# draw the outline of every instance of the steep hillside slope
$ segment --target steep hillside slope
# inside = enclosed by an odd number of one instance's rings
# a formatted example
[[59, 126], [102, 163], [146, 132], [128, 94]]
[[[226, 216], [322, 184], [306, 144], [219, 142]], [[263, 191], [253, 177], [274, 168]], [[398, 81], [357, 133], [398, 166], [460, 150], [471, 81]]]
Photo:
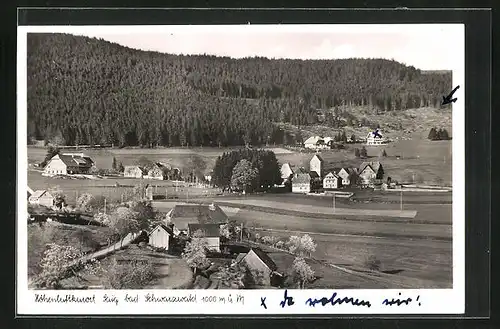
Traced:
[[[257, 145], [269, 142], [282, 142], [283, 138], [276, 123], [287, 123], [299, 126], [314, 125], [318, 123], [317, 109], [362, 105], [384, 112], [427, 106], [439, 107], [440, 97], [451, 89], [451, 74], [422, 72], [394, 61], [378, 59], [316, 60], [272, 60], [264, 58], [235, 59], [209, 56], [181, 56], [134, 50], [101, 40], [62, 34], [28, 34], [28, 133], [31, 138], [53, 140], [67, 145], [107, 143], [118, 145], [166, 146], [189, 145], [240, 145], [247, 143]], [[333, 120], [332, 125], [340, 125]]]

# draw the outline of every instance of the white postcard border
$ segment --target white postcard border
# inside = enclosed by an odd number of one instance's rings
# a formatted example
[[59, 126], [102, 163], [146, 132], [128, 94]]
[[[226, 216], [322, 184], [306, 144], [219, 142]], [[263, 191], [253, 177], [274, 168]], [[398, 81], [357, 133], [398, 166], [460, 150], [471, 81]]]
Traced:
[[[454, 96], [458, 99], [453, 105], [453, 172], [453, 289], [408, 289], [396, 290], [388, 289], [378, 290], [364, 289], [342, 290], [288, 290], [288, 295], [294, 298], [294, 305], [280, 307], [285, 290], [183, 290], [127, 291], [105, 290], [67, 291], [28, 291], [27, 272], [27, 204], [25, 187], [27, 183], [27, 149], [26, 145], [27, 127], [27, 103], [26, 34], [40, 32], [76, 33], [95, 31], [110, 33], [161, 33], [166, 31], [180, 33], [191, 33], [197, 31], [227, 31], [229, 26], [201, 26], [197, 25], [169, 26], [19, 26], [17, 40], [17, 196], [17, 277], [16, 290], [17, 294], [16, 309], [18, 315], [135, 314], [200, 314], [334, 314], [462, 314], [465, 310], [465, 133], [465, 95], [465, 28], [463, 24], [381, 24], [377, 25], [359, 24], [336, 25], [231, 25], [231, 32], [259, 31], [264, 33], [270, 29], [292, 33], [302, 32], [363, 33], [382, 33], [395, 30], [418, 34], [425, 30], [444, 29], [461, 36], [459, 44], [450, 45], [456, 49], [456, 57], [450, 58], [453, 74], [453, 86], [460, 86]], [[317, 304], [313, 307], [306, 305], [307, 299], [330, 298], [335, 291], [340, 298], [348, 297], [371, 302], [371, 307], [346, 304], [332, 306]], [[59, 294], [62, 301], [68, 293], [74, 296], [94, 296], [96, 303], [35, 303], [35, 294], [55, 297]], [[162, 303], [148, 303], [141, 301], [149, 292], [159, 296], [183, 296], [196, 295], [196, 303], [187, 300]], [[381, 303], [386, 298], [409, 298], [413, 299], [409, 305], [386, 306]], [[102, 303], [104, 294], [117, 296], [119, 303]], [[130, 296], [139, 295], [139, 303], [123, 302], [126, 294]], [[203, 297], [215, 296], [216, 302], [204, 301]], [[261, 305], [264, 297], [267, 309]]]

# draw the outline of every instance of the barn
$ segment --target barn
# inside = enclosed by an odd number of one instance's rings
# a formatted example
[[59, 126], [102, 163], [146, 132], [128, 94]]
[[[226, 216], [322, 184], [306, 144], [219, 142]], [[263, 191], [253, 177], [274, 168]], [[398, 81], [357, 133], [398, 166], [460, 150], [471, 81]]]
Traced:
[[65, 153], [63, 154], [57, 154], [49, 160], [47, 164], [44, 169], [44, 174], [55, 175], [60, 174], [64, 175], [79, 174], [88, 174], [95, 165], [94, 161], [88, 156], [82, 153]]

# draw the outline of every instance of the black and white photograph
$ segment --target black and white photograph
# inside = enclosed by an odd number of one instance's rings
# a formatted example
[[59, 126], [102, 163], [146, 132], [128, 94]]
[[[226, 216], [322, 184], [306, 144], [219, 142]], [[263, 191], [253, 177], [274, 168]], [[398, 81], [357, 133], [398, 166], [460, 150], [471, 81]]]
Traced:
[[463, 129], [463, 74], [463, 27], [454, 25], [384, 25], [267, 26], [263, 25], [205, 26], [59, 26], [28, 29], [25, 35], [25, 109], [20, 107], [25, 128], [26, 189], [25, 206], [26, 246], [26, 276], [28, 290], [194, 290], [286, 290], [452, 289], [464, 280], [453, 271], [463, 269], [463, 241], [456, 241], [455, 234], [463, 234], [463, 218], [457, 218], [454, 197], [463, 167], [463, 138], [459, 129]]

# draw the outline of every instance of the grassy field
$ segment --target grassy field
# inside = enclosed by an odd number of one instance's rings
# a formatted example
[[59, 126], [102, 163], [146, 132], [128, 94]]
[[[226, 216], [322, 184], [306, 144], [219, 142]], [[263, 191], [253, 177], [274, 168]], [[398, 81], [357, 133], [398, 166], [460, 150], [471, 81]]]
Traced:
[[28, 171], [28, 186], [34, 190], [41, 189], [56, 189], [61, 190], [66, 197], [67, 204], [74, 204], [77, 196], [85, 193], [89, 193], [95, 196], [104, 196], [109, 202], [120, 201], [122, 194], [126, 195], [127, 192], [131, 192], [134, 186], [150, 184], [154, 187], [153, 193], [163, 196], [185, 198], [190, 198], [199, 197], [205, 195], [213, 195], [219, 192], [219, 189], [181, 186], [175, 187], [175, 183], [171, 181], [165, 181], [125, 178], [85, 179], [64, 179], [42, 176], [40, 172], [36, 171]]
[[[108, 149], [73, 151], [67, 151], [68, 153], [73, 152], [83, 152], [92, 157], [98, 168], [108, 169], [112, 168], [113, 157], [124, 165], [131, 165], [136, 164], [137, 160], [143, 156], [153, 161], [168, 163], [175, 167], [183, 168], [187, 163], [188, 159], [193, 155], [198, 155], [202, 157], [207, 165], [207, 168], [213, 168], [216, 158], [224, 153], [239, 148], [214, 148], [209, 147], [205, 148], [167, 148], [145, 149], [136, 148]], [[40, 163], [45, 158], [46, 152], [46, 148], [32, 147], [28, 147], [28, 163]], [[274, 151], [278, 155], [291, 153], [291, 151], [283, 148], [276, 147], [267, 149]]]
[[[190, 287], [192, 279], [192, 272], [184, 260], [171, 256], [165, 254], [152, 251], [147, 248], [143, 248], [133, 245], [125, 249], [118, 251], [101, 261], [101, 265], [104, 270], [116, 259], [119, 263], [135, 261], [148, 261], [152, 263], [154, 268], [154, 275], [153, 280], [142, 289], [184, 289]], [[110, 288], [106, 280], [99, 276], [82, 273], [85, 286], [96, 287]], [[69, 289], [72, 287], [83, 285], [74, 278], [63, 279], [63, 286]]]
[[[451, 186], [452, 178], [452, 141], [431, 141], [419, 138], [408, 140], [399, 140], [384, 146], [365, 146], [367, 150], [368, 159], [359, 159], [354, 156], [353, 148], [360, 148], [364, 145], [350, 144], [348, 149], [344, 150], [329, 150], [321, 151], [320, 153], [325, 162], [325, 169], [336, 167], [351, 166], [358, 167], [364, 161], [380, 161], [384, 167], [385, 176], [401, 182], [408, 182], [415, 174], [415, 180], [424, 183], [432, 184], [438, 182], [446, 185]], [[309, 168], [309, 161], [312, 157], [312, 153], [297, 153], [282, 154], [277, 157], [281, 164], [287, 162], [293, 165]], [[387, 157], [380, 157], [382, 149], [386, 149]]]
[[[325, 161], [325, 168], [347, 166], [359, 166], [362, 161], [381, 161], [385, 170], [385, 174], [395, 180], [407, 182], [415, 174], [415, 180], [427, 183], [435, 183], [439, 181], [444, 184], [451, 185], [452, 175], [452, 141], [428, 141], [425, 134], [413, 134], [410, 140], [400, 139], [383, 147], [366, 146], [369, 158], [364, 160], [355, 158], [353, 148], [362, 148], [362, 145], [349, 144], [346, 150], [336, 151], [332, 150], [320, 151]], [[153, 161], [159, 161], [169, 163], [175, 167], [184, 168], [192, 155], [197, 154], [203, 158], [209, 171], [213, 167], [216, 159], [224, 152], [233, 150], [236, 148], [169, 148], [147, 149], [130, 148], [118, 149], [84, 150], [89, 155], [93, 158], [98, 168], [112, 168], [113, 157], [125, 165], [135, 164], [140, 157], [144, 156]], [[311, 152], [297, 152], [282, 148], [268, 148], [274, 151], [280, 163], [288, 162], [296, 166], [302, 166], [309, 167], [309, 161], [312, 156]], [[40, 162], [44, 159], [46, 151], [44, 148], [28, 147], [28, 163]], [[386, 150], [388, 157], [379, 157], [382, 149]]]
[[[354, 274], [342, 273], [345, 277], [345, 288], [360, 288], [364, 289], [379, 288], [395, 288], [400, 287], [426, 289], [431, 288], [452, 288], [452, 247], [451, 242], [416, 240], [403, 239], [399, 240], [389, 239], [378, 239], [367, 237], [355, 237], [327, 236], [311, 234], [317, 246], [316, 251], [312, 257], [354, 272]], [[314, 284], [318, 288], [322, 287], [327, 288], [337, 287], [337, 270], [319, 263], [314, 266], [315, 262], [309, 262], [318, 275], [325, 277]], [[290, 256], [286, 256], [281, 253], [275, 253], [273, 259], [282, 268], [288, 268], [291, 264]], [[367, 260], [370, 256], [380, 261], [380, 268], [378, 272], [369, 271]], [[288, 233], [280, 233], [260, 232], [264, 235], [272, 235], [285, 240], [292, 234]], [[288, 262], [280, 263], [280, 258], [288, 259]], [[357, 273], [365, 279], [360, 281]]]

